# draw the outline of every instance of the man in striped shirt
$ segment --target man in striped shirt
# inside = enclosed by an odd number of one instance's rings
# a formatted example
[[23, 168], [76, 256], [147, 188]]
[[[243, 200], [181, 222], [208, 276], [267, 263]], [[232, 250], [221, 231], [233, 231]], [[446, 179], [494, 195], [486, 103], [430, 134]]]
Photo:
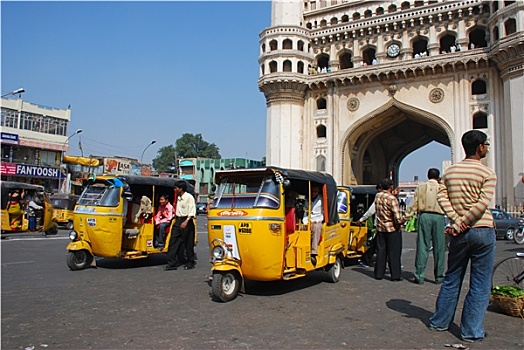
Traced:
[[438, 200], [444, 211], [450, 220], [451, 226], [447, 227], [445, 233], [451, 236], [448, 258], [448, 268], [436, 302], [436, 311], [430, 318], [429, 326], [430, 330], [443, 331], [448, 329], [454, 317], [464, 276], [469, 262], [471, 263], [470, 280], [470, 288], [464, 302], [461, 320], [461, 336], [464, 341], [473, 342], [483, 340], [486, 335], [482, 325], [489, 301], [491, 290], [491, 280], [495, 254], [495, 237], [494, 222], [489, 208], [496, 186], [496, 174], [481, 163], [481, 159], [485, 157], [488, 151], [489, 145], [486, 134], [478, 130], [470, 130], [463, 135], [461, 140], [466, 156], [463, 161], [448, 168], [442, 178], [442, 185], [439, 191]]
[[377, 258], [374, 271], [374, 278], [381, 281], [385, 273], [386, 261], [388, 262], [391, 274], [391, 281], [401, 281], [401, 263], [402, 241], [401, 231], [402, 217], [400, 213], [398, 200], [393, 193], [394, 192], [393, 183], [390, 179], [384, 179], [381, 183], [382, 191], [377, 194], [374, 202], [376, 210], [376, 225], [377, 235], [376, 239], [377, 249]]

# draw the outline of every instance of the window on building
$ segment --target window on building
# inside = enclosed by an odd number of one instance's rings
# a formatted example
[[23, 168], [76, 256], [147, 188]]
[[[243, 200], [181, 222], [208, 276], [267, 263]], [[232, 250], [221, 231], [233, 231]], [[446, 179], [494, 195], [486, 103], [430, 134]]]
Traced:
[[40, 160], [39, 165], [52, 166], [58, 165], [56, 163], [57, 156], [57, 152], [53, 151], [40, 150]]
[[325, 110], [327, 105], [326, 99], [322, 98], [319, 98], [317, 101], [317, 110]]
[[261, 65], [261, 74], [264, 75], [265, 73], [265, 65]]
[[514, 3], [516, 2], [514, 1], [504, 1], [504, 5], [505, 7], [509, 6]]
[[322, 21], [321, 19], [320, 26], [321, 27], [325, 27], [327, 26], [327, 22], [324, 18]]
[[401, 9], [404, 10], [409, 9], [410, 7], [410, 3], [407, 1], [403, 2], [401, 5]]
[[302, 51], [304, 51], [304, 42], [301, 40], [300, 39], [297, 43], [297, 50]]
[[292, 70], [292, 64], [290, 60], [285, 60], [283, 63], [283, 71], [286, 72], [291, 72]]
[[347, 69], [355, 67], [352, 61], [352, 57], [350, 53], [348, 52], [346, 52], [342, 54], [339, 59], [340, 63], [340, 68], [343, 69]]
[[331, 18], [330, 23], [332, 25], [336, 25], [338, 23], [338, 19], [336, 17], [332, 17], [334, 18]]
[[327, 68], [329, 65], [329, 55], [325, 54], [321, 54], [317, 59], [317, 61], [318, 65], [317, 65], [319, 69], [322, 68]]
[[322, 171], [322, 172], [326, 171], [326, 158], [323, 156], [318, 156], [316, 159], [316, 170], [318, 171]]
[[302, 73], [303, 75], [304, 71], [304, 63], [301, 61], [300, 60], [297, 64], [297, 69], [298, 73]]
[[261, 47], [262, 52], [265, 53], [266, 47], [265, 43], [263, 43]]
[[363, 60], [367, 65], [371, 65], [373, 61], [376, 57], [376, 50], [373, 48], [368, 48], [364, 50], [362, 56], [363, 56]]
[[478, 79], [474, 81], [471, 86], [471, 91], [472, 95], [475, 95], [486, 94], [487, 90], [487, 85], [485, 81], [481, 79]]
[[276, 61], [272, 61], [269, 63], [270, 73], [276, 73], [277, 71], [277, 63]]
[[316, 129], [317, 134], [317, 138], [326, 138], [327, 133], [326, 128], [326, 126], [322, 125], [318, 125]]
[[504, 22], [505, 32], [506, 35], [510, 35], [515, 33], [516, 31], [516, 21], [514, 18], [510, 18]]
[[33, 130], [34, 125], [33, 120], [34, 122], [33, 115], [33, 114], [25, 112], [22, 112], [21, 114], [20, 129], [27, 130]]
[[450, 34], [446, 34], [440, 38], [440, 53], [447, 53], [451, 52], [451, 47], [455, 45], [456, 39], [455, 35]]
[[498, 1], [494, 1], [492, 7], [492, 11], [493, 13], [497, 11], [498, 11], [499, 7]]
[[360, 19], [360, 14], [359, 12], [355, 12], [352, 17], [354, 19], [352, 20], [356, 20]]
[[384, 13], [384, 8], [382, 7], [378, 7], [376, 10], [376, 14], [379, 15], [383, 15]]
[[313, 27], [311, 22], [309, 22], [306, 24], [306, 28], [311, 29], [313, 28], [311, 27]]
[[293, 45], [292, 40], [289, 39], [285, 39], [283, 42], [283, 50], [291, 50], [293, 49]]
[[414, 4], [415, 7], [420, 7], [424, 5], [424, 1], [415, 1]]
[[397, 11], [397, 6], [393, 4], [392, 3], [389, 7], [388, 5], [388, 13], [391, 13]]
[[373, 17], [372, 16], [372, 11], [370, 10], [366, 10], [364, 13], [364, 17], [367, 18]]
[[274, 51], [277, 50], [278, 44], [276, 40], [271, 40], [269, 44], [270, 48], [270, 51]]
[[473, 129], [484, 129], [488, 128], [488, 120], [487, 115], [485, 112], [479, 111], [480, 112], [476, 112], [473, 116]]
[[413, 58], [417, 55], [428, 55], [429, 53], [427, 48], [428, 44], [427, 40], [421, 37], [418, 37], [417, 39], [413, 41], [413, 47], [412, 45], [413, 53]]
[[18, 112], [15, 110], [5, 108], [1, 108], [1, 126], [4, 127], [17, 128], [17, 119]]
[[349, 22], [349, 16], [347, 15], [343, 15], [341, 19], [341, 20], [343, 23], [348, 22]]
[[485, 29], [481, 28], [476, 28], [469, 33], [469, 39], [470, 47], [472, 43], [473, 44], [475, 48], [487, 47], [486, 34]]

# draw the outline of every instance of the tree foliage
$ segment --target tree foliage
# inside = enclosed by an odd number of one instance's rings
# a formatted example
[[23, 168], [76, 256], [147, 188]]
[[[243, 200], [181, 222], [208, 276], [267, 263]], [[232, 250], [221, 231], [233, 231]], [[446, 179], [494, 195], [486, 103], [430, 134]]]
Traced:
[[155, 170], [159, 172], [172, 172], [176, 170], [176, 151], [174, 145], [168, 145], [170, 146], [165, 146], [159, 149], [157, 153], [157, 157], [152, 160], [152, 164]]
[[209, 143], [204, 140], [203, 139], [201, 134], [196, 134], [184, 133], [180, 138], [176, 140], [175, 147], [176, 153], [178, 158], [196, 158], [196, 157], [217, 159], [221, 158], [218, 147], [213, 143]]

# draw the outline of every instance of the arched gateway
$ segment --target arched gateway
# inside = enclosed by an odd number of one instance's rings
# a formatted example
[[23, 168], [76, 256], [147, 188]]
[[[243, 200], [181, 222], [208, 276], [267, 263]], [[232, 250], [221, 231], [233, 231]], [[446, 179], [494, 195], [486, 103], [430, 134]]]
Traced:
[[495, 202], [504, 206], [521, 205], [524, 201], [524, 185], [521, 181], [524, 170], [524, 110], [524, 2], [491, 2], [479, 0], [447, 1], [380, 1], [332, 0], [328, 1], [298, 0], [272, 0], [272, 25], [260, 34], [260, 77], [258, 83], [267, 100], [267, 133], [266, 164], [291, 168], [327, 171], [341, 184], [373, 184], [390, 175], [397, 179], [399, 166], [404, 158], [413, 151], [433, 141], [450, 147], [450, 162], [460, 161], [464, 156], [460, 141], [462, 133], [474, 128], [485, 132], [491, 140], [490, 152], [484, 162], [496, 171], [498, 180]]

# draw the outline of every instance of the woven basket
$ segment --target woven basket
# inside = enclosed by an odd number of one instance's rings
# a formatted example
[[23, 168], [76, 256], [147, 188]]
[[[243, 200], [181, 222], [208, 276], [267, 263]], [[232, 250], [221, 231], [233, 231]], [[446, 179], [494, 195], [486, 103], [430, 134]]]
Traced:
[[524, 295], [516, 298], [512, 298], [507, 296], [503, 296], [494, 294], [492, 297], [493, 299], [499, 307], [501, 309], [507, 314], [513, 316], [519, 316], [524, 319]]

